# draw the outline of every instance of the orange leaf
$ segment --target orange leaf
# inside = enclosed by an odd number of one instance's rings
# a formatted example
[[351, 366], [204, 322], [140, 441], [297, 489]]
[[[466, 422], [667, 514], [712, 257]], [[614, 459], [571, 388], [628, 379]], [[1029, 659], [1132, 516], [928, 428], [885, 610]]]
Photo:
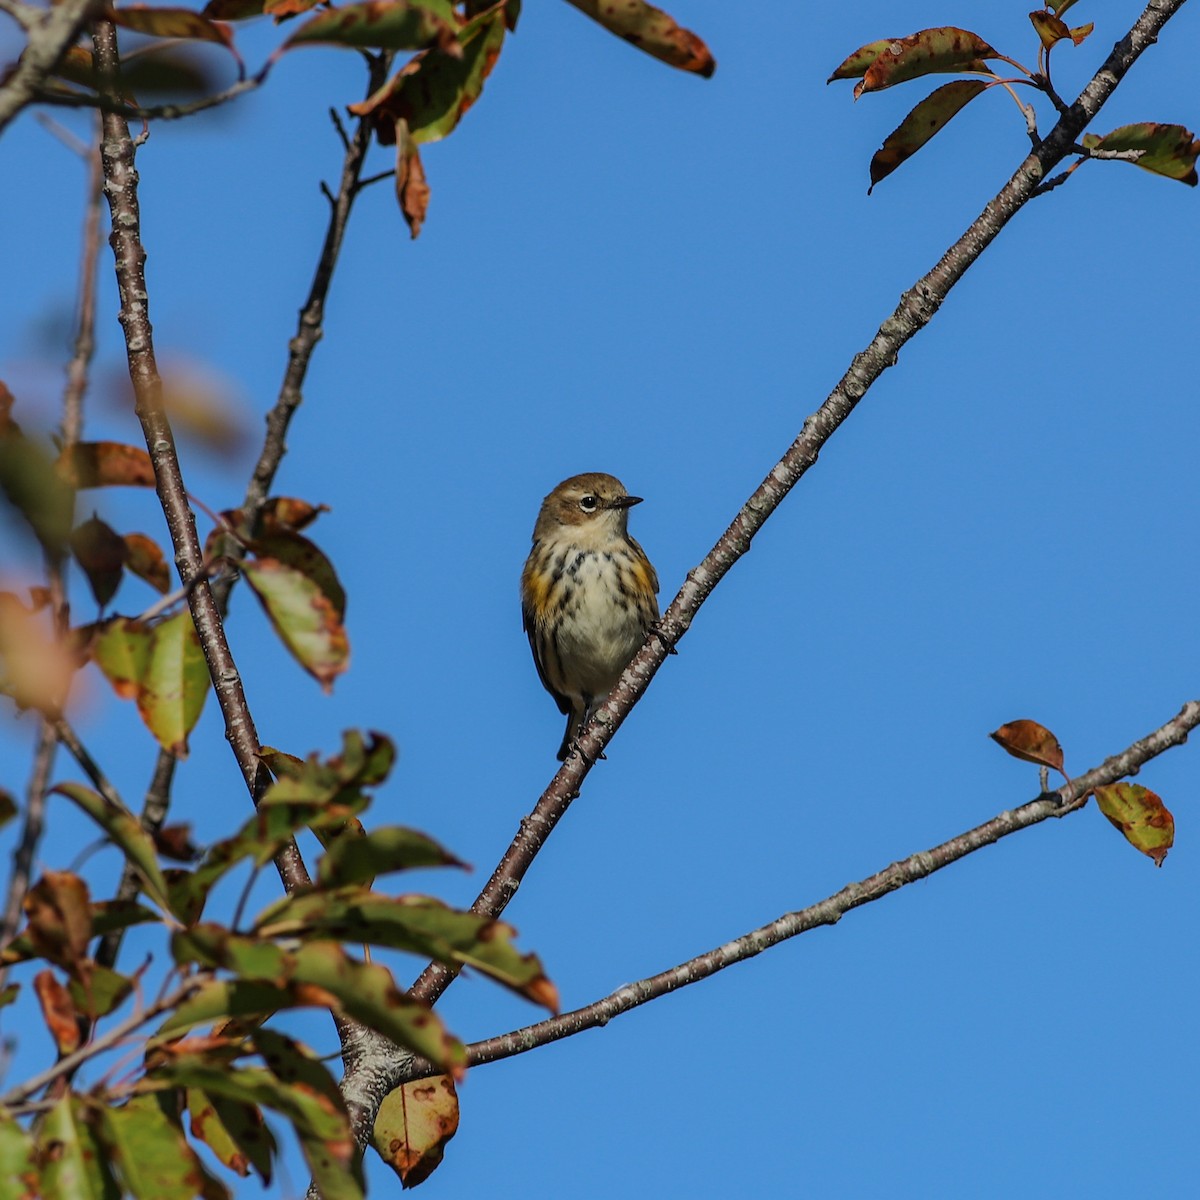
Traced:
[[155, 541], [146, 535], [137, 532], [124, 535], [125, 553], [125, 563], [130, 571], [145, 581], [162, 594], [166, 594], [170, 587], [170, 575], [163, 551]]
[[53, 971], [48, 968], [38, 972], [33, 982], [46, 1024], [55, 1042], [60, 1056], [74, 1052], [80, 1045], [80, 1029], [74, 1006], [67, 990], [54, 975]]
[[430, 193], [418, 147], [399, 127], [404, 122], [398, 122], [397, 141], [396, 193], [402, 214], [414, 240], [418, 237], [427, 213]]
[[441, 1162], [446, 1144], [457, 1132], [459, 1121], [459, 1105], [452, 1078], [447, 1074], [402, 1085], [387, 1096], [381, 1106], [372, 1134], [372, 1144], [384, 1160], [396, 1172], [404, 1188], [411, 1188], [424, 1181]]
[[83, 489], [104, 486], [155, 486], [155, 479], [150, 457], [144, 449], [116, 442], [102, 441], [76, 444], [63, 451], [55, 466], [64, 480], [77, 489]]
[[1057, 739], [1049, 730], [1035, 721], [1027, 719], [1020, 719], [1005, 724], [989, 735], [994, 740], [1011, 755], [1020, 759], [1055, 769], [1068, 778], [1063, 768], [1063, 752]]
[[715, 71], [716, 63], [708, 47], [698, 35], [680, 26], [669, 14], [642, 0], [567, 0], [573, 5], [622, 39], [671, 66], [709, 78]]

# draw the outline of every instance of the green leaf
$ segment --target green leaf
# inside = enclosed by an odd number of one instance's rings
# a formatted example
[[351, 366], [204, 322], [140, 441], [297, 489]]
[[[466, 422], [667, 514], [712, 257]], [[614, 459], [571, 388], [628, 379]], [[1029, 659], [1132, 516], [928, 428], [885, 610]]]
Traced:
[[870, 163], [871, 186], [867, 189], [869, 195], [874, 186], [920, 149], [954, 117], [968, 103], [989, 86], [984, 80], [957, 80], [941, 86], [915, 107], [875, 154]]
[[169, 1119], [155, 1096], [135, 1096], [120, 1107], [104, 1106], [98, 1112], [98, 1132], [108, 1151], [126, 1190], [138, 1200], [193, 1200], [198, 1195], [228, 1194], [224, 1187], [208, 1176], [178, 1125]]
[[468, 912], [453, 909], [434, 899], [420, 896], [388, 897], [357, 886], [292, 895], [272, 905], [256, 922], [255, 932], [262, 938], [331, 938], [338, 941], [366, 943], [426, 956], [445, 963], [472, 967], [537, 1003], [557, 1011], [558, 995], [535, 954], [521, 954], [512, 943], [515, 931], [507, 924]]
[[74, 506], [74, 491], [57, 473], [49, 457], [38, 444], [19, 433], [0, 434], [0, 491], [25, 520], [45, 549], [55, 556], [63, 551], [71, 530]]
[[210, 677], [198, 635], [188, 610], [184, 608], [173, 616], [153, 627], [149, 643], [148, 657], [137, 698], [139, 713], [164, 750], [181, 759], [187, 756], [187, 737], [199, 719], [210, 685]]
[[380, 1156], [398, 1175], [404, 1188], [414, 1187], [425, 1180], [441, 1162], [446, 1144], [457, 1132], [459, 1121], [459, 1104], [453, 1081], [447, 1074], [405, 1084], [389, 1093], [382, 1102], [372, 1131], [371, 1144]]
[[1100, 810], [1134, 847], [1151, 858], [1157, 867], [1161, 867], [1174, 840], [1174, 819], [1158, 795], [1143, 786], [1129, 783], [1120, 783], [1096, 788], [1095, 793]]
[[231, 1019], [253, 1021], [263, 1019], [280, 1010], [297, 1007], [313, 1006], [317, 1001], [310, 999], [297, 999], [296, 990], [283, 985], [232, 979], [214, 979], [205, 982], [167, 1017], [158, 1030], [158, 1037], [173, 1037], [199, 1025], [217, 1024]]
[[106, 1016], [120, 1006], [133, 989], [133, 980], [99, 963], [92, 963], [81, 979], [73, 979], [67, 987], [75, 1010], [92, 1020]]
[[667, 13], [641, 0], [567, 0], [575, 7], [595, 20], [617, 36], [669, 65], [708, 78], [715, 72], [716, 63], [711, 53], [699, 35], [681, 27]]
[[1083, 137], [1082, 143], [1086, 149], [1112, 151], [1143, 151], [1133, 165], [1153, 173], [1177, 180], [1191, 186], [1198, 185], [1197, 159], [1200, 154], [1200, 143], [1192, 132], [1182, 125], [1145, 122], [1121, 127], [1103, 136], [1088, 134]]
[[302, 1082], [286, 1083], [264, 1068], [228, 1068], [185, 1056], [156, 1068], [145, 1084], [150, 1087], [175, 1086], [198, 1088], [213, 1096], [223, 1096], [238, 1103], [269, 1108], [283, 1116], [294, 1128], [319, 1189], [326, 1200], [359, 1200], [362, 1195], [361, 1168], [345, 1108], [335, 1088], [315, 1089]]
[[65, 795], [73, 801], [102, 828], [125, 855], [141, 876], [146, 893], [166, 910], [170, 911], [167, 885], [157, 858], [153, 840], [133, 814], [108, 802], [95, 791], [74, 782], [55, 786], [50, 792]]
[[186, 1099], [192, 1136], [204, 1142], [224, 1165], [244, 1178], [253, 1167], [265, 1187], [271, 1183], [273, 1161], [277, 1148], [274, 1136], [266, 1125], [257, 1106], [223, 1096], [215, 1095], [198, 1088], [187, 1089]]
[[38, 1176], [33, 1141], [17, 1121], [4, 1110], [0, 1108], [0, 1200], [35, 1200], [38, 1195]]
[[426, 835], [401, 826], [386, 826], [374, 829], [362, 836], [355, 836], [348, 832], [334, 841], [318, 863], [317, 879], [319, 886], [327, 888], [336, 885], [368, 883], [378, 876], [394, 871], [426, 867], [450, 866], [465, 867], [463, 863]]
[[81, 1097], [68, 1093], [47, 1113], [37, 1130], [37, 1149], [41, 1170], [39, 1195], [45, 1200], [119, 1200], [122, 1193], [113, 1176], [109, 1157], [87, 1121], [87, 1109]]
[[207, 924], [173, 933], [171, 944], [176, 963], [196, 962], [203, 966], [224, 968], [249, 981], [276, 985], [286, 989], [291, 1007], [319, 1004], [365, 1024], [398, 1044], [410, 1048], [444, 1070], [460, 1073], [466, 1054], [460, 1042], [447, 1033], [439, 1018], [426, 1006], [411, 1000], [397, 987], [390, 973], [380, 965], [363, 963], [349, 957], [341, 947], [329, 942], [310, 942], [291, 952], [263, 939], [232, 934], [222, 926]]
[[136, 699], [149, 662], [151, 639], [150, 628], [138, 621], [122, 617], [114, 617], [95, 626], [96, 631], [91, 646], [91, 657], [121, 699]]
[[415, 143], [422, 144], [441, 140], [450, 134], [477, 99], [501, 49], [505, 34], [504, 12], [493, 7], [473, 20], [460, 33], [461, 53], [453, 55], [436, 50], [424, 51], [414, 57], [390, 80], [367, 100], [348, 107], [351, 113], [359, 116], [376, 115], [379, 140], [387, 144], [395, 141], [394, 124], [402, 120], [407, 123], [408, 134]]
[[349, 647], [344, 625], [346, 596], [329, 561], [315, 545], [296, 533], [277, 533], [255, 543], [256, 556], [242, 563], [243, 573], [289, 652], [328, 691], [336, 677], [347, 669]]
[[1040, 9], [1029, 13], [1029, 18], [1044, 48], [1050, 50], [1058, 41], [1071, 38], [1071, 31], [1061, 19], [1052, 13]]
[[1075, 4], [1077, 0], [1046, 0], [1046, 6], [1056, 14], [1060, 16]]
[[445, 51], [457, 46], [456, 34], [458, 22], [450, 0], [364, 0], [325, 11], [305, 22], [284, 43], [284, 49], [307, 44], [330, 44], [350, 47], [398, 50], [418, 50], [437, 44]]

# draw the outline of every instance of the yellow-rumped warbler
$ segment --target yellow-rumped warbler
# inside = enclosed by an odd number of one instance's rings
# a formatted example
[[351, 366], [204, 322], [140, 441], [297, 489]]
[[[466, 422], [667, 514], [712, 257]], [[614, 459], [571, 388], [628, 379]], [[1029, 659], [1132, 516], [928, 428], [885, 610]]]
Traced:
[[606, 473], [585, 473], [566, 479], [545, 497], [533, 531], [533, 545], [522, 572], [521, 591], [523, 622], [541, 681], [568, 720], [557, 758], [564, 761], [587, 719], [609, 694], [658, 617], [656, 572], [639, 544], [627, 531], [628, 509], [642, 500], [629, 494], [619, 480]]

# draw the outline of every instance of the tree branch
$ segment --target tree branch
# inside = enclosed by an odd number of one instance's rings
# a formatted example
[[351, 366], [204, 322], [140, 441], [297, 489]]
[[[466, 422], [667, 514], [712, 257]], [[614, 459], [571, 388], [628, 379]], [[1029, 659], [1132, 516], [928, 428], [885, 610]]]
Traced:
[[15, 4], [6, 5], [5, 11], [16, 18], [25, 28], [28, 40], [20, 59], [9, 75], [0, 86], [0, 134], [24, 107], [37, 100], [42, 87], [69, 46], [75, 42], [92, 16], [104, 7], [103, 0], [64, 0], [59, 4], [36, 12], [36, 18], [26, 23], [18, 14], [22, 10]]
[[848, 911], [880, 899], [1014, 833], [1082, 809], [1092, 789], [1136, 774], [1142, 765], [1171, 747], [1183, 744], [1200, 721], [1200, 701], [1190, 701], [1169, 722], [1095, 768], [1054, 792], [1045, 793], [1015, 810], [1003, 812], [992, 819], [929, 850], [911, 855], [807, 908], [784, 915], [766, 925], [656, 975], [626, 985], [587, 1006], [468, 1046], [468, 1065], [472, 1067], [520, 1054], [587, 1029], [605, 1025], [610, 1019], [668, 993], [697, 982], [780, 943], [815, 928], [836, 923]]
[[[188, 605], [203, 649], [229, 742], [255, 804], [269, 785], [269, 775], [259, 758], [260, 744], [216, 601], [207, 578], [202, 550], [189, 504], [171, 428], [162, 403], [162, 383], [155, 357], [144, 268], [146, 255], [141, 240], [135, 149], [126, 120], [117, 113], [103, 114], [102, 153], [105, 191], [112, 218], [110, 244], [113, 249], [120, 300], [119, 320], [124, 332], [128, 365], [135, 398], [135, 407], [155, 473], [157, 495], [166, 518], [181, 582], [188, 591]], [[98, 21], [93, 30], [93, 46], [96, 66], [105, 90], [113, 94], [118, 76], [119, 60], [115, 30], [110, 22]], [[294, 842], [277, 854], [276, 865], [289, 891], [309, 883], [308, 874]]]
[[[752, 539], [790, 491], [816, 461], [821, 449], [877, 380], [896, 361], [901, 348], [930, 322], [954, 286], [1035, 192], [1050, 169], [1070, 153], [1079, 136], [1184, 0], [1150, 0], [1142, 14], [1048, 135], [1035, 147], [992, 201], [932, 269], [903, 294], [898, 305], [820, 407], [808, 417], [795, 441], [744, 505], [714, 547], [691, 572], [658, 626], [626, 669], [615, 689], [578, 737], [579, 752], [568, 757], [537, 802], [472, 907], [472, 912], [498, 916], [515, 894], [526, 871], [578, 792], [591, 768], [718, 583], [749, 548]], [[452, 968], [430, 964], [415, 983], [410, 994], [432, 1004], [457, 974]]]
[[50, 106], [75, 109], [90, 108], [120, 116], [126, 120], [171, 120], [184, 118], [225, 104], [250, 91], [257, 89], [265, 81], [265, 74], [261, 74], [240, 80], [219, 92], [187, 102], [170, 102], [149, 106], [141, 106], [108, 96], [55, 90], [42, 90], [35, 97], [36, 101]]

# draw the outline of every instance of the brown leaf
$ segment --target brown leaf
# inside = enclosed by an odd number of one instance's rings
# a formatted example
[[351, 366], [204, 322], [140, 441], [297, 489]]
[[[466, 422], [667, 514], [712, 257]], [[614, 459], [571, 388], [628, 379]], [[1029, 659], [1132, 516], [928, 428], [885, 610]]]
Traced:
[[396, 193], [402, 214], [414, 240], [418, 237], [426, 217], [430, 194], [418, 148], [401, 128], [407, 123], [400, 120], [397, 124], [397, 162], [395, 178]]
[[199, 858], [201, 851], [191, 839], [191, 825], [187, 823], [177, 823], [164, 826], [151, 834], [158, 854], [175, 861], [187, 863], [194, 862]]
[[143, 449], [117, 442], [101, 441], [75, 444], [63, 451], [56, 465], [59, 475], [77, 489], [119, 485], [152, 487], [156, 484], [149, 454]]
[[1011, 755], [1020, 759], [1055, 769], [1068, 778], [1063, 768], [1063, 752], [1057, 739], [1049, 730], [1035, 721], [1028, 719], [1020, 719], [1005, 724], [988, 735]]
[[715, 72], [715, 59], [702, 39], [691, 31], [680, 26], [669, 14], [642, 0], [567, 0], [575, 7], [595, 20], [617, 36], [669, 65], [708, 78]]
[[265, 534], [275, 534], [286, 530], [299, 531], [311, 524], [322, 513], [331, 511], [326, 504], [314, 505], [304, 500], [290, 497], [272, 497], [265, 502], [260, 512], [261, 532]]
[[52, 970], [48, 968], [39, 972], [34, 978], [33, 984], [41, 1007], [44, 1020], [54, 1040], [60, 1056], [70, 1054], [79, 1047], [81, 1039], [80, 1029], [76, 1012], [68, 991], [55, 976]]
[[69, 872], [47, 871], [25, 896], [24, 907], [28, 922], [26, 934], [37, 953], [72, 973], [86, 960], [87, 947], [92, 935], [92, 913], [87, 886], [81, 878]]
[[[997, 57], [996, 51], [977, 34], [952, 26], [925, 29], [915, 34], [889, 42], [870, 44], [881, 47], [865, 68], [861, 81], [853, 90], [856, 99], [866, 92], [877, 91], [906, 81], [933, 73], [968, 71], [988, 71], [983, 59]], [[864, 47], [855, 55], [863, 55], [868, 48]]]
[[1096, 788], [1095, 795], [1100, 810], [1134, 847], [1151, 858], [1157, 867], [1161, 867], [1174, 840], [1174, 819], [1158, 795], [1143, 786], [1129, 783], [1120, 783]]
[[452, 1078], [447, 1074], [405, 1084], [388, 1095], [381, 1106], [372, 1133], [372, 1144], [383, 1159], [398, 1175], [404, 1188], [411, 1188], [424, 1181], [441, 1162], [446, 1144], [457, 1132], [459, 1121], [459, 1105]]
[[163, 551], [156, 541], [144, 534], [135, 532], [124, 536], [125, 554], [125, 564], [131, 572], [147, 582], [160, 593], [165, 594], [170, 590], [170, 574]]
[[1045, 49], [1051, 49], [1058, 41], [1072, 38], [1072, 32], [1057, 15], [1041, 10], [1029, 13], [1029, 18], [1035, 29]]
[[98, 605], [103, 609], [115, 594], [121, 582], [126, 554], [126, 541], [103, 521], [94, 516], [73, 530], [70, 540], [71, 550], [78, 564], [83, 571]]

